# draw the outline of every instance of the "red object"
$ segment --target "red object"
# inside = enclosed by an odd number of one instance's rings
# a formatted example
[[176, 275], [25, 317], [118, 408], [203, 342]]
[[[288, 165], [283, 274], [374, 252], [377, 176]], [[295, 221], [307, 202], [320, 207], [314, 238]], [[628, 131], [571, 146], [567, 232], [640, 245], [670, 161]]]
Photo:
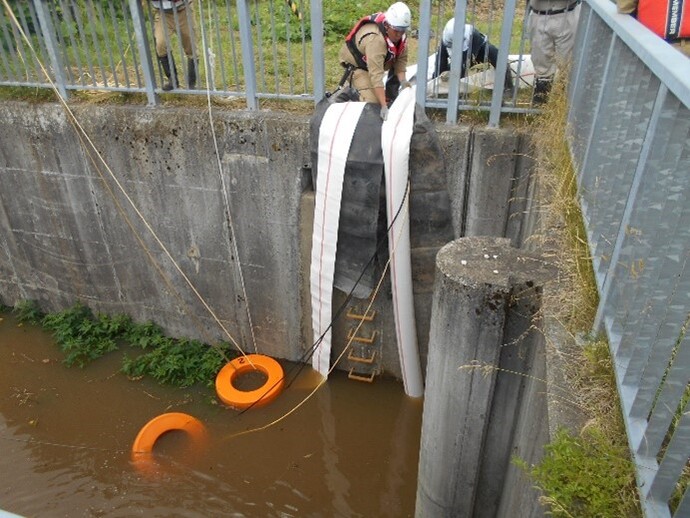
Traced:
[[639, 0], [637, 17], [638, 21], [647, 27], [661, 37], [668, 40], [673, 40], [681, 38], [690, 38], [690, 1], [682, 0]]

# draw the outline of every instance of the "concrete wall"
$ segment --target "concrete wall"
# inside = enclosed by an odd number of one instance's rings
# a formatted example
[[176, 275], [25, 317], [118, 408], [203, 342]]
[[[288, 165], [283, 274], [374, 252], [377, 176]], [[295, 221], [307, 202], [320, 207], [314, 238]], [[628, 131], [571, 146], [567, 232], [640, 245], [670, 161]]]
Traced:
[[[73, 105], [74, 120], [61, 105], [5, 102], [0, 108], [0, 301], [8, 305], [27, 299], [36, 300], [44, 311], [62, 310], [81, 300], [96, 312], [129, 314], [137, 321], [154, 320], [171, 335], [197, 338], [206, 342], [235, 341], [244, 350], [297, 361], [311, 345], [309, 298], [304, 288], [308, 275], [310, 220], [302, 198], [310, 194], [309, 117], [267, 112], [213, 111], [211, 120], [207, 109], [122, 106]], [[520, 214], [524, 211], [527, 167], [520, 160], [524, 138], [510, 131], [436, 125], [437, 147], [411, 145], [411, 236], [419, 342], [424, 366], [428, 338], [435, 254], [444, 243], [457, 237], [494, 232], [518, 244], [523, 240]], [[400, 374], [389, 298], [380, 299], [380, 327], [384, 341], [384, 372], [396, 376]]]
[[[205, 109], [120, 106], [73, 106], [74, 120], [60, 105], [5, 102], [0, 108], [0, 302], [11, 306], [22, 300], [36, 300], [44, 311], [62, 310], [81, 300], [96, 312], [126, 313], [138, 321], [154, 320], [170, 334], [209, 341], [236, 341], [244, 350], [296, 361], [312, 346], [308, 283], [312, 206], [308, 118], [288, 114], [214, 111], [211, 118]], [[460, 237], [490, 235], [507, 238], [513, 246], [522, 246], [536, 224], [528, 137], [506, 130], [435, 125], [437, 147], [411, 147], [411, 235], [416, 317], [422, 364], [426, 368], [437, 251], [446, 243]], [[538, 462], [549, 431], [557, 426], [543, 386], [526, 377], [515, 392], [509, 422], [511, 451], [529, 463]], [[477, 502], [490, 502], [497, 516], [539, 516], [543, 514], [527, 476], [503, 458], [503, 491], [500, 497], [492, 490], [476, 495]], [[389, 294], [385, 290], [376, 303], [384, 346], [384, 373], [400, 376]], [[530, 360], [534, 379], [553, 379], [548, 349], [536, 336]], [[334, 330], [334, 356], [343, 349], [345, 328], [339, 322]], [[488, 422], [496, 422], [507, 407], [492, 403]], [[476, 473], [478, 481], [495, 478], [494, 465]], [[504, 442], [499, 435], [485, 440]]]

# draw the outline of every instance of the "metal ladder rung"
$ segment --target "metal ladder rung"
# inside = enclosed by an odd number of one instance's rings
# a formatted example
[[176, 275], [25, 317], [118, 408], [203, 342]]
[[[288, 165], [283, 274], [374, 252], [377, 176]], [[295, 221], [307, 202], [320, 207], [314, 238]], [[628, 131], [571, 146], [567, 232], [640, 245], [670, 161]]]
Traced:
[[352, 361], [361, 363], [372, 364], [374, 361], [376, 357], [376, 351], [373, 351], [373, 352], [370, 358], [367, 358], [359, 356], [355, 356], [353, 353], [353, 349], [351, 347], [348, 353], [348, 359]]
[[353, 367], [349, 372], [348, 377], [349, 378], [355, 380], [362, 381], [370, 383], [373, 382], [376, 372], [372, 372], [370, 376], [366, 376], [353, 373], [354, 369]]
[[372, 310], [370, 313], [364, 314], [355, 313], [354, 309], [352, 307], [348, 309], [346, 316], [352, 319], [369, 322], [373, 321], [376, 315], [376, 311]]
[[368, 344], [372, 344], [375, 340], [377, 335], [377, 330], [373, 331], [370, 337], [355, 336], [354, 334], [355, 330], [351, 328], [348, 332], [348, 336], [347, 337], [348, 341], [351, 340], [362, 343]]

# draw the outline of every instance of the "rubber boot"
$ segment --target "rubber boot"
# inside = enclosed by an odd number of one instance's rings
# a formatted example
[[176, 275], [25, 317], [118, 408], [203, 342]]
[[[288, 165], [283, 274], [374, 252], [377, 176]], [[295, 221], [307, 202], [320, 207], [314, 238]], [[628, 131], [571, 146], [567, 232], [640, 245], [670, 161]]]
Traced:
[[549, 79], [541, 79], [537, 78], [535, 84], [532, 101], [534, 105], [541, 105], [545, 103], [552, 86], [552, 81]]
[[163, 84], [162, 89], [164, 91], [170, 91], [177, 87], [177, 72], [175, 67], [174, 60], [170, 61], [167, 55], [162, 57], [158, 57], [159, 63], [160, 63], [167, 81]]
[[188, 89], [192, 90], [196, 88], [197, 74], [197, 61], [193, 58], [187, 58], [187, 81]]

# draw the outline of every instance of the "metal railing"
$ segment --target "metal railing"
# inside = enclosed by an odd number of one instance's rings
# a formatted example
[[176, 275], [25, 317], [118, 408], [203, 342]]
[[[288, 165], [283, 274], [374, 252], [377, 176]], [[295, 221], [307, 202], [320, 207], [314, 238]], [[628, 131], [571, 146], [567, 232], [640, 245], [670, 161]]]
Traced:
[[[334, 25], [334, 13], [324, 16], [322, 0], [299, 3], [292, 0], [187, 0], [188, 8], [174, 12], [172, 29], [163, 24], [166, 54], [177, 67], [177, 83], [174, 93], [184, 95], [207, 95], [245, 99], [247, 107], [256, 110], [260, 99], [276, 99], [317, 101], [334, 88], [341, 73], [336, 53], [346, 34], [329, 36], [329, 47], [325, 46], [324, 27]], [[157, 104], [166, 80], [164, 69], [158, 62], [154, 34], [154, 8], [149, 0], [0, 0], [0, 86], [55, 87], [65, 99], [71, 91], [144, 93], [151, 105]], [[525, 27], [526, 14], [523, 3], [516, 0], [454, 0], [435, 2], [421, 0], [419, 13], [414, 11], [410, 62], [419, 61], [419, 78], [428, 71], [427, 56], [436, 51], [445, 22], [452, 16], [478, 26], [500, 50], [496, 76], [503, 79], [511, 50], [521, 55], [529, 50]], [[459, 110], [489, 111], [489, 124], [495, 126], [503, 113], [531, 112], [531, 78], [527, 72], [515, 82], [521, 87], [508, 96], [504, 95], [501, 79], [493, 90], [493, 74], [478, 87], [451, 74], [441, 93], [437, 86], [418, 90], [420, 105], [447, 110], [447, 122], [456, 122]], [[191, 89], [185, 80], [192, 57], [198, 70], [196, 88]], [[182, 23], [189, 25], [192, 55], [184, 53]], [[483, 78], [481, 68], [469, 71]]]
[[637, 479], [644, 512], [647, 517], [690, 516], [690, 499], [686, 490], [690, 452], [690, 335], [686, 335], [690, 304], [690, 60], [629, 16], [616, 14], [616, 5], [606, 0], [586, 0], [581, 14], [570, 81], [568, 131], [571, 152], [577, 172], [581, 206], [586, 225], [600, 299], [594, 330], [608, 335], [630, 447], [637, 471]]

